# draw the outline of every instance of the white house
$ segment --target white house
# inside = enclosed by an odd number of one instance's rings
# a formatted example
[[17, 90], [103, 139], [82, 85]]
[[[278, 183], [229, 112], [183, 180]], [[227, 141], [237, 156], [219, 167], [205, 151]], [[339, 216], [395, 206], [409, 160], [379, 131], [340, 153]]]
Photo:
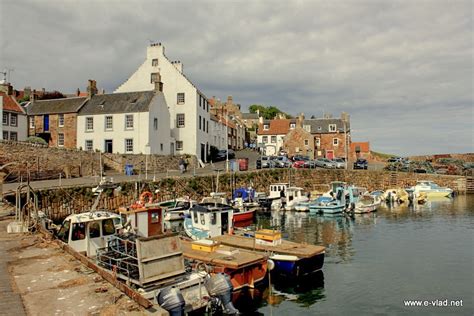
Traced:
[[220, 150], [225, 149], [228, 147], [228, 140], [226, 140], [226, 127], [224, 122], [222, 118], [214, 115], [211, 115], [210, 124], [210, 144]]
[[172, 154], [190, 154], [195, 155], [203, 161], [207, 161], [207, 155], [209, 151], [209, 133], [210, 117], [208, 99], [197, 88], [183, 73], [183, 64], [179, 61], [170, 61], [165, 54], [165, 48], [161, 44], [153, 44], [148, 47], [146, 59], [142, 65], [120, 86], [116, 89], [115, 93], [152, 90], [156, 82], [161, 81], [164, 97], [169, 108], [171, 120], [170, 124], [171, 130], [171, 136], [175, 142], [175, 147], [170, 150]]
[[260, 118], [257, 134], [257, 146], [264, 149], [264, 155], [276, 155], [283, 146], [284, 139], [288, 132], [296, 127], [296, 120], [292, 119], [287, 119], [279, 118], [271, 120], [263, 120], [263, 118]]
[[[0, 97], [2, 100], [0, 104], [0, 111], [2, 119], [2, 123], [0, 128], [2, 137], [2, 139], [6, 140], [21, 141], [25, 141], [27, 137], [27, 116], [25, 111], [22, 107], [11, 94], [12, 89], [9, 89], [10, 85], [7, 84], [7, 91], [0, 90]], [[6, 86], [2, 83], [2, 87]]]
[[94, 95], [86, 102], [78, 113], [77, 122], [77, 147], [86, 150], [98, 150], [111, 153], [152, 154], [169, 155], [173, 146], [170, 135], [170, 117], [168, 109], [163, 93], [158, 89], [153, 91], [147, 91]]

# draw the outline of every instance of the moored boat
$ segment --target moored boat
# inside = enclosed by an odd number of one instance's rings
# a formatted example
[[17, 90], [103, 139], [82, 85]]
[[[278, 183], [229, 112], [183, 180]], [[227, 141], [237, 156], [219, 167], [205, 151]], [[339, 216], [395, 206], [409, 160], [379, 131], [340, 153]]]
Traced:
[[194, 240], [205, 239], [224, 234], [228, 234], [232, 232], [233, 228], [233, 208], [230, 206], [225, 204], [211, 203], [201, 203], [194, 206], [190, 211], [190, 216], [185, 218], [184, 225], [184, 229], [187, 236]]
[[417, 181], [417, 184], [414, 186], [412, 188], [416, 197], [422, 193], [426, 194], [427, 199], [428, 198], [439, 197], [448, 197], [452, 196], [453, 192], [453, 190], [449, 188], [445, 187], [441, 187], [432, 181], [423, 180], [421, 181]]

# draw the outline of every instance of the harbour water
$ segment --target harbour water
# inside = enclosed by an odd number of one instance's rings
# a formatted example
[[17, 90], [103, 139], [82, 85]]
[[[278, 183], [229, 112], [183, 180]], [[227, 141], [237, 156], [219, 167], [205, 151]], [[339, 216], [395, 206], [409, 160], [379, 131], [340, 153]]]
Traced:
[[[375, 213], [360, 215], [352, 219], [341, 216], [326, 216], [292, 212], [275, 212], [257, 217], [257, 225], [267, 228], [276, 225], [280, 226], [287, 240], [327, 246], [325, 266], [321, 272], [295, 283], [272, 280], [270, 288], [267, 281], [259, 288], [242, 294], [237, 303], [237, 307], [246, 314], [261, 315], [473, 315], [474, 263], [474, 195], [429, 201], [426, 205], [382, 207]], [[422, 307], [405, 306], [406, 300], [427, 300], [431, 306], [438, 300], [451, 302], [462, 300], [462, 306], [455, 307], [433, 306]]]

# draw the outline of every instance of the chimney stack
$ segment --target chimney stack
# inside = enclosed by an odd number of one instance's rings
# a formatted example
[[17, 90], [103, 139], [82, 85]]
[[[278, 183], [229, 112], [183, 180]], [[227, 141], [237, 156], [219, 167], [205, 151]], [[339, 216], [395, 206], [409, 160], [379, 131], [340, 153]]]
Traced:
[[98, 90], [96, 85], [96, 81], [94, 80], [89, 79], [88, 82], [87, 92], [88, 94], [88, 98], [90, 98], [98, 93]]

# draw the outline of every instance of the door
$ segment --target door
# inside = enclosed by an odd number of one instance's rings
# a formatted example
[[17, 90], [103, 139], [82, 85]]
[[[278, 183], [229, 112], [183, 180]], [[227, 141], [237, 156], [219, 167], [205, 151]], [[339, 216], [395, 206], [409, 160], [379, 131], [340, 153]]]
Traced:
[[329, 149], [326, 153], [326, 158], [330, 160], [332, 160], [334, 157], [334, 151], [330, 150]]
[[170, 155], [174, 155], [175, 144], [174, 143], [170, 143]]
[[161, 210], [159, 209], [152, 209], [148, 211], [148, 236], [145, 237], [149, 237], [159, 235], [163, 233], [162, 229], [162, 225]]
[[47, 114], [46, 113], [43, 117], [43, 131], [45, 132], [49, 131], [49, 115]]
[[228, 216], [228, 212], [222, 212], [221, 214], [220, 212], [221, 218], [221, 234], [224, 235], [228, 233], [229, 227]]
[[113, 140], [105, 140], [104, 152], [107, 153], [113, 153]]
[[205, 144], [201, 144], [201, 153], [200, 157], [201, 155], [201, 159], [204, 163], [205, 159], [205, 150], [206, 152]]
[[101, 225], [102, 221], [91, 221], [87, 226], [88, 242], [88, 246], [87, 255], [90, 256], [95, 256], [97, 249], [99, 249], [105, 247], [104, 240], [101, 236]]

